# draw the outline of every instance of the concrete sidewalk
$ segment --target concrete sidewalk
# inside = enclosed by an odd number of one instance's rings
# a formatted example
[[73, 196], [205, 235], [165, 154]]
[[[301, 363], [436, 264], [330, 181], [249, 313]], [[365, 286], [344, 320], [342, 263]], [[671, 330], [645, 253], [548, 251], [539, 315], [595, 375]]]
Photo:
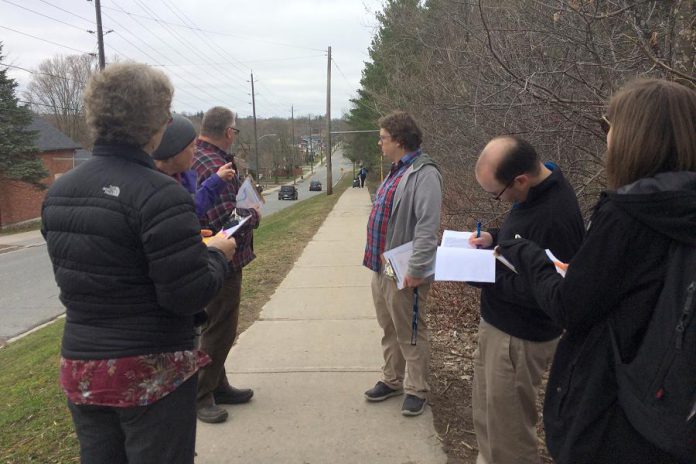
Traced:
[[45, 245], [45, 241], [39, 229], [32, 231], [10, 234], [0, 235], [0, 248], [22, 248], [40, 246]]
[[264, 307], [259, 320], [240, 336], [228, 359], [226, 366], [231, 385], [254, 388], [256, 396], [246, 405], [227, 406], [231, 417], [226, 423], [213, 425], [198, 422], [197, 453], [196, 463], [293, 464], [341, 464], [345, 463], [404, 464], [439, 464], [447, 461], [436, 436], [430, 408], [421, 416], [409, 419], [401, 415], [402, 396], [379, 403], [367, 403], [362, 394], [380, 378], [382, 359], [380, 342], [381, 330], [376, 322], [370, 289], [370, 271], [361, 266], [366, 223], [370, 210], [368, 189], [349, 189], [344, 194], [271, 299]]

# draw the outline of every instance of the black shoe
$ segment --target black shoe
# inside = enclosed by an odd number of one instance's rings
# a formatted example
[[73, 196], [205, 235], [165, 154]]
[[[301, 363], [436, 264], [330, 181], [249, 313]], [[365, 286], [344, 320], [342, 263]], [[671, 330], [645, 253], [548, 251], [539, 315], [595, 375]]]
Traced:
[[224, 409], [220, 407], [215, 404], [210, 405], [197, 408], [197, 418], [201, 421], [207, 423], [221, 423], [226, 421], [228, 417], [228, 412]]
[[253, 396], [254, 392], [250, 389], [238, 389], [231, 386], [226, 386], [217, 390], [213, 393], [216, 404], [240, 404], [248, 402]]
[[414, 395], [407, 394], [403, 403], [402, 408], [402, 415], [407, 416], [417, 416], [423, 413], [427, 400], [423, 398], [420, 398]]
[[391, 397], [401, 395], [404, 391], [401, 389], [393, 389], [388, 386], [383, 382], [379, 381], [374, 387], [366, 391], [364, 395], [367, 400], [372, 402], [376, 402], [383, 401]]

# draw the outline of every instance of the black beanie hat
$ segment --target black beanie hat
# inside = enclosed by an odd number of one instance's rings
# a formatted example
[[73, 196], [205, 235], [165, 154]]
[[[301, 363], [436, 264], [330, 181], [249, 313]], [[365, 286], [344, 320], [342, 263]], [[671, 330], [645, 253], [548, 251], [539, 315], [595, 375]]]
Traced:
[[157, 160], [165, 160], [177, 155], [181, 152], [196, 138], [197, 134], [192, 122], [187, 118], [177, 114], [172, 115], [172, 122], [167, 126], [161, 142], [157, 149], [150, 155]]

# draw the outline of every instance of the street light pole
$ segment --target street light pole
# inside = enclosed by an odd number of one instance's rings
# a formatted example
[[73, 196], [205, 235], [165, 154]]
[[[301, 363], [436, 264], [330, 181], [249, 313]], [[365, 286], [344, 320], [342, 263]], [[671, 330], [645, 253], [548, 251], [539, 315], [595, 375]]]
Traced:
[[295, 140], [294, 117], [294, 106], [291, 106], [291, 123], [292, 137], [291, 141], [292, 145], [292, 151], [291, 155], [292, 159], [291, 167], [293, 179], [293, 185], [296, 185], [295, 170], [295, 165], [294, 167], [295, 159], [296, 144]]
[[331, 135], [331, 59], [332, 49], [329, 45], [328, 50], [327, 77], [326, 117], [327, 130], [326, 143], [326, 153], [327, 183], [327, 195], [331, 195], [333, 193], [332, 188], [332, 166]]
[[99, 69], [104, 71], [105, 65], [105, 57], [103, 33], [101, 11], [101, 7], [100, 0], [95, 0], [96, 19], [97, 27], [98, 53]]
[[254, 149], [255, 151], [256, 175], [256, 180], [259, 181], [260, 170], [258, 152], [258, 148], [257, 127], [256, 115], [255, 104], [255, 98], [254, 83], [253, 72], [251, 72], [251, 80], [252, 98], [253, 120], [254, 133], [255, 145]]

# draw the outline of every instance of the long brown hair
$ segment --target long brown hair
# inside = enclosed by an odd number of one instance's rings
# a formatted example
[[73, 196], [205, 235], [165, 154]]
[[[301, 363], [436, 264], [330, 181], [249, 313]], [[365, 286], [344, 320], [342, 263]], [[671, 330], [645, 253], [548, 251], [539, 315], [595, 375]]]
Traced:
[[628, 84], [610, 99], [607, 117], [611, 124], [610, 140], [607, 151], [607, 179], [610, 188], [614, 189], [661, 172], [678, 171], [696, 171], [696, 91], [670, 81], [655, 79], [639, 79]]

